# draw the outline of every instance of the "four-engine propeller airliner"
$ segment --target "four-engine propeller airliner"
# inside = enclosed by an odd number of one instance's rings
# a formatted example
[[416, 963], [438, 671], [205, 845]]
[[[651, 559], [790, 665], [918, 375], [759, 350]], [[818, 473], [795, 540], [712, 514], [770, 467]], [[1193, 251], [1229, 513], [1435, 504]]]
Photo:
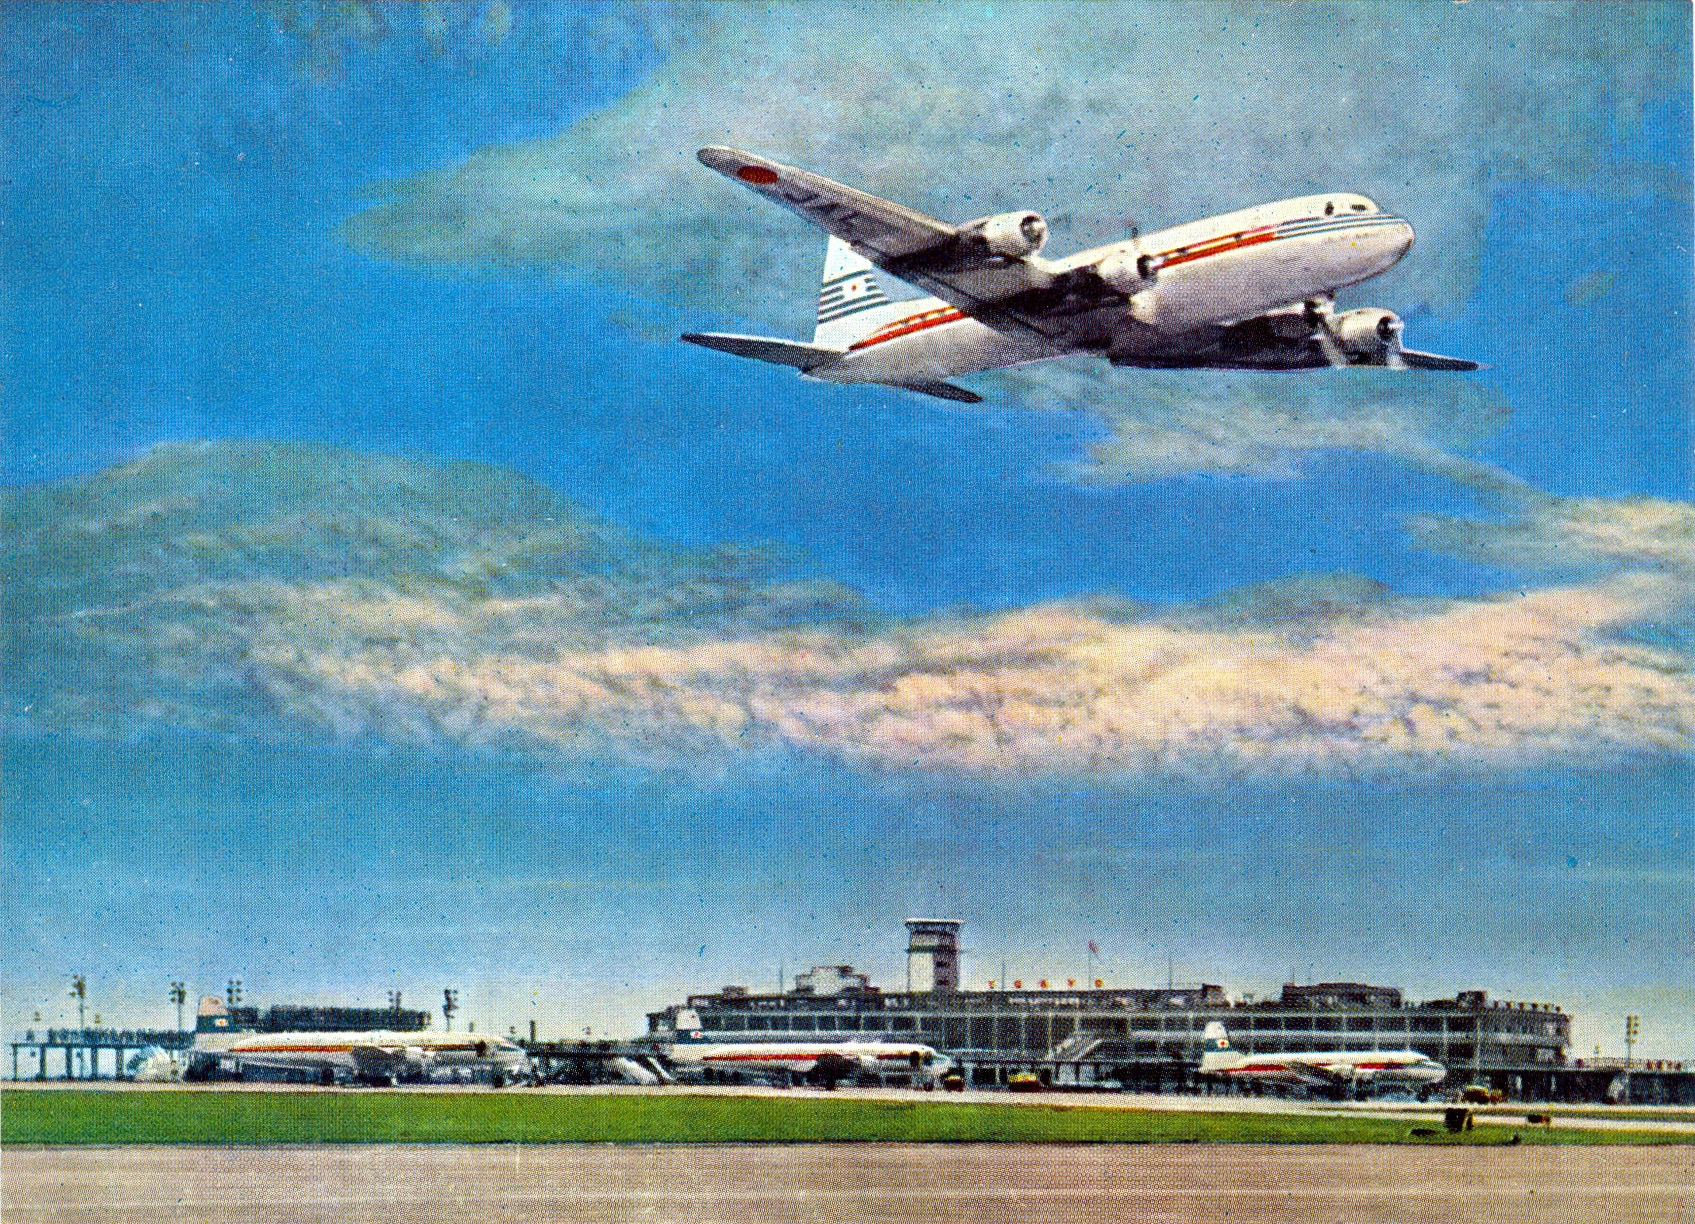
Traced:
[[727, 1073], [776, 1076], [785, 1081], [798, 1079], [831, 1087], [838, 1080], [864, 1073], [905, 1075], [920, 1081], [935, 1081], [951, 1067], [953, 1061], [927, 1045], [906, 1042], [874, 1041], [717, 1042], [704, 1040], [698, 1030], [698, 1015], [684, 1011], [678, 1016], [675, 1040], [664, 1051], [674, 1070], [695, 1069]]
[[1448, 1074], [1444, 1065], [1410, 1049], [1385, 1051], [1381, 1050], [1288, 1052], [1245, 1055], [1232, 1048], [1224, 1024], [1215, 1020], [1204, 1027], [1200, 1072], [1233, 1080], [1262, 1080], [1348, 1090], [1369, 1082], [1427, 1086], [1440, 1082]]
[[[946, 381], [962, 375], [1077, 354], [1096, 355], [1122, 367], [1272, 370], [1365, 366], [1467, 371], [1477, 363], [1403, 348], [1401, 319], [1385, 308], [1334, 310], [1334, 293], [1394, 266], [1413, 244], [1413, 227], [1362, 195], [1339, 192], [1282, 200], [1050, 260], [1039, 255], [1048, 235], [1047, 221], [1033, 211], [1007, 213], [954, 225], [806, 171], [735, 149], [712, 145], [697, 154], [704, 164], [797, 214], [830, 234], [819, 295], [816, 331], [810, 343], [735, 334], [687, 333], [685, 342], [795, 368], [808, 377], [834, 382], [890, 385], [962, 402], [980, 402], [980, 395]], [[880, 271], [934, 295], [891, 302], [878, 279]]]
[[236, 1068], [306, 1073], [329, 1085], [342, 1076], [358, 1083], [381, 1084], [423, 1079], [436, 1070], [487, 1071], [496, 1087], [516, 1080], [530, 1070], [528, 1055], [518, 1044], [504, 1037], [471, 1033], [412, 1031], [301, 1032], [229, 1034], [227, 1012], [216, 995], [202, 999], [192, 1057], [236, 1064]]

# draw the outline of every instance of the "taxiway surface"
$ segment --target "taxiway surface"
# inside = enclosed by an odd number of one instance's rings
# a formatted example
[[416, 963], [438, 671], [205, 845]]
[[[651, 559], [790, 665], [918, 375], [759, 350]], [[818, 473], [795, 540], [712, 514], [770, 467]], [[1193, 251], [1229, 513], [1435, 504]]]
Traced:
[[1079, 1216], [1188, 1224], [1345, 1220], [1356, 1224], [1483, 1221], [1663, 1222], [1695, 1218], [1695, 1152], [1687, 1148], [1419, 1148], [1370, 1146], [820, 1145], [708, 1146], [462, 1146], [6, 1148], [0, 1210], [8, 1224], [199, 1221], [239, 1224], [406, 1222], [675, 1221], [747, 1224], [836, 1221], [888, 1224], [960, 1220], [1040, 1224]]

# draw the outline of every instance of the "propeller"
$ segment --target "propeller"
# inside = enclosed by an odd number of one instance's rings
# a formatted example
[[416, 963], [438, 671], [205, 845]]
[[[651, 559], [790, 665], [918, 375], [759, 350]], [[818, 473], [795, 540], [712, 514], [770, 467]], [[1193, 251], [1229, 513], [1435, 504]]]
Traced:
[[[1339, 328], [1330, 299], [1308, 299], [1305, 305], [1304, 317], [1312, 328], [1312, 337], [1330, 366], [1342, 368], [1356, 363], [1350, 359], [1350, 352], [1356, 354], [1360, 363], [1404, 370], [1410, 365], [1401, 348], [1401, 334], [1405, 324], [1397, 315], [1387, 311], [1354, 311], [1344, 315]], [[1368, 330], [1361, 326], [1373, 312], [1378, 316]]]
[[1309, 299], [1305, 304], [1305, 318], [1313, 328], [1312, 339], [1316, 342], [1328, 365], [1334, 368], [1345, 368], [1350, 364], [1342, 347], [1334, 326], [1333, 315], [1333, 303], [1328, 299]]
[[1401, 333], [1405, 325], [1396, 315], [1386, 315], [1377, 322], [1376, 331], [1384, 347], [1384, 365], [1392, 369], [1404, 370], [1409, 367], [1402, 354], [1401, 341]]

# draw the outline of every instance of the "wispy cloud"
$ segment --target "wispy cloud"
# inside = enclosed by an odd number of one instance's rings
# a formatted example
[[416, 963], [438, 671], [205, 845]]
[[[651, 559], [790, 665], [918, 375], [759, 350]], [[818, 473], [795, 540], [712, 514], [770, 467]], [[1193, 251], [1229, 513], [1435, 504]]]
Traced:
[[1621, 569], [1645, 569], [1687, 582], [1695, 578], [1695, 508], [1686, 503], [1643, 497], [1611, 499], [1566, 497], [1526, 490], [1506, 502], [1503, 518], [1485, 522], [1438, 516], [1419, 516], [1407, 524], [1415, 540], [1429, 549], [1514, 571], [1545, 575], [1585, 575]]
[[[1687, 660], [1665, 651], [1608, 640], [1607, 630], [1660, 609], [1665, 592], [1639, 579], [1581, 588], [1554, 588], [1499, 602], [1469, 603], [1318, 629], [1299, 641], [1249, 624], [1224, 632], [1112, 619], [1061, 604], [983, 619], [911, 625], [867, 635], [827, 629], [693, 645], [566, 651], [538, 659], [481, 647], [471, 655], [401, 653], [356, 635], [336, 651], [303, 651], [284, 633], [272, 688], [296, 714], [408, 739], [448, 738], [668, 754], [739, 745], [787, 745], [883, 764], [1020, 772], [1260, 773], [1521, 763], [1691, 748], [1695, 711]], [[382, 627], [393, 623], [385, 609], [372, 609]]]
[[[1062, 212], [1080, 242], [1120, 235], [1129, 222], [1173, 222], [1285, 193], [1345, 185], [1375, 192], [1418, 219], [1432, 240], [1413, 271], [1415, 298], [1449, 299], [1466, 288], [1471, 253], [1495, 183], [1589, 176], [1604, 142], [1573, 137], [1638, 122], [1633, 99], [1683, 86], [1657, 46], [1676, 21], [1671, 14], [1628, 7], [1606, 10], [1356, 10], [1347, 6], [1135, 7], [1004, 5], [989, 18], [973, 10], [861, 4], [812, 6], [805, 22], [773, 22], [763, 5], [716, 4], [654, 82], [556, 138], [486, 149], [461, 166], [385, 185], [381, 203], [351, 221], [348, 236], [370, 251], [416, 260], [604, 268], [638, 285], [655, 277], [681, 299], [720, 309], [729, 292], [760, 288], [784, 308], [769, 321], [804, 317], [818, 247], [792, 219], [702, 173], [692, 155], [701, 144], [728, 141], [795, 160], [959, 220], [1013, 206]], [[1532, 74], [1505, 68], [1493, 49], [1508, 39], [1540, 67]], [[1266, 115], [1345, 117], [1347, 135], [1307, 123], [1267, 123]], [[1332, 52], [1339, 39], [1372, 46], [1375, 53], [1344, 59]]]
[[[1177, 777], [1418, 770], [1582, 760], [1695, 748], [1695, 694], [1687, 651], [1627, 633], [1689, 606], [1687, 507], [1564, 500], [1536, 527], [1447, 527], [1472, 548], [1494, 531], [1529, 531], [1607, 563], [1592, 579], [1487, 600], [1407, 601], [1338, 578], [1274, 584], [1221, 602], [1151, 615], [1100, 603], [1055, 603], [994, 615], [881, 622], [862, 618], [845, 592], [784, 585], [756, 568], [671, 553], [664, 565], [520, 479], [484, 468], [451, 477], [426, 466], [290, 447], [286, 464], [248, 448], [166, 449], [133, 468], [64, 489], [17, 495], [7, 515], [23, 545], [8, 557], [9, 585], [19, 596], [7, 646], [9, 712], [15, 726], [132, 734], [163, 724], [262, 736], [338, 736], [556, 758], [598, 753], [670, 762], [750, 749], [797, 749], [872, 764], [1010, 774], [1118, 773]], [[302, 472], [300, 489], [342, 488], [347, 495], [274, 535], [281, 492], [241, 509], [223, 498], [212, 527], [207, 503], [239, 465]], [[120, 553], [151, 558], [116, 575], [90, 561]]]
[[1101, 362], [1081, 360], [1024, 367], [1005, 375], [1028, 406], [1052, 408], [1087, 405], [1107, 422], [1111, 435], [1094, 445], [1071, 473], [1082, 481], [1106, 483], [1199, 471], [1273, 477], [1294, 476], [1306, 451], [1339, 450], [1389, 456], [1472, 487], [1514, 482], [1498, 470], [1456, 456], [1452, 450], [1486, 437], [1508, 419], [1507, 402], [1485, 386], [1466, 380], [1410, 378], [1402, 371], [1357, 369], [1298, 379], [1260, 374], [1136, 371], [1133, 381]]

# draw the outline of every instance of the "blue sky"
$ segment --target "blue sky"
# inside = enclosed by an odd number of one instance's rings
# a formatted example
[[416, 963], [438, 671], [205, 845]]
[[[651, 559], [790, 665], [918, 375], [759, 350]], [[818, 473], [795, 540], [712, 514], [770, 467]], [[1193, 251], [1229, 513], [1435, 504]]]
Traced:
[[[1654, 1051], [1695, 1057], [1689, 935], [1666, 916], [1690, 910], [1689, 31], [1681, 6], [1402, 8], [1379, 30], [1351, 6], [989, 7], [991, 38], [974, 10], [829, 6], [777, 24], [739, 6], [444, 8], [9, 7], [4, 466], [8, 501], [6, 728], [6, 1023], [64, 1012], [64, 976], [85, 971], [114, 1015], [162, 1019], [170, 979], [210, 990], [239, 975], [266, 998], [429, 998], [460, 984], [483, 1025], [624, 1031], [684, 990], [846, 959], [897, 982], [902, 918], [923, 909], [964, 916], [977, 967], [1061, 977], [1091, 937], [1121, 981], [1180, 971], [1262, 994], [1296, 975], [1388, 981], [1427, 997], [1478, 986], [1575, 1010], [1580, 1053], [1639, 1012]], [[988, 402], [967, 411], [882, 390], [820, 386], [673, 343], [691, 327], [802, 334], [822, 243], [796, 220], [718, 183], [691, 156], [709, 141], [743, 143], [954, 218], [1031, 205], [1056, 216], [1056, 249], [1329, 185], [1366, 191], [1412, 220], [1421, 238], [1403, 265], [1348, 298], [1402, 312], [1412, 344], [1489, 363], [1466, 379], [1155, 375], [1081, 363], [971, 380]], [[1315, 730], [1265, 709], [1321, 705], [1365, 667], [1391, 690], [1371, 735]], [[1130, 659], [1180, 659], [1159, 703], [1190, 720], [1155, 724], [1121, 676]], [[1153, 81], [1142, 58], [1096, 69], [1094, 48], [1170, 38], [1185, 35]], [[1452, 687], [1515, 659], [1514, 701]], [[831, 38], [877, 26], [848, 74]], [[666, 696], [645, 705], [604, 682], [627, 672]], [[894, 697], [870, 709], [859, 678], [883, 669]], [[1475, 730], [1431, 733], [1456, 708]]]

